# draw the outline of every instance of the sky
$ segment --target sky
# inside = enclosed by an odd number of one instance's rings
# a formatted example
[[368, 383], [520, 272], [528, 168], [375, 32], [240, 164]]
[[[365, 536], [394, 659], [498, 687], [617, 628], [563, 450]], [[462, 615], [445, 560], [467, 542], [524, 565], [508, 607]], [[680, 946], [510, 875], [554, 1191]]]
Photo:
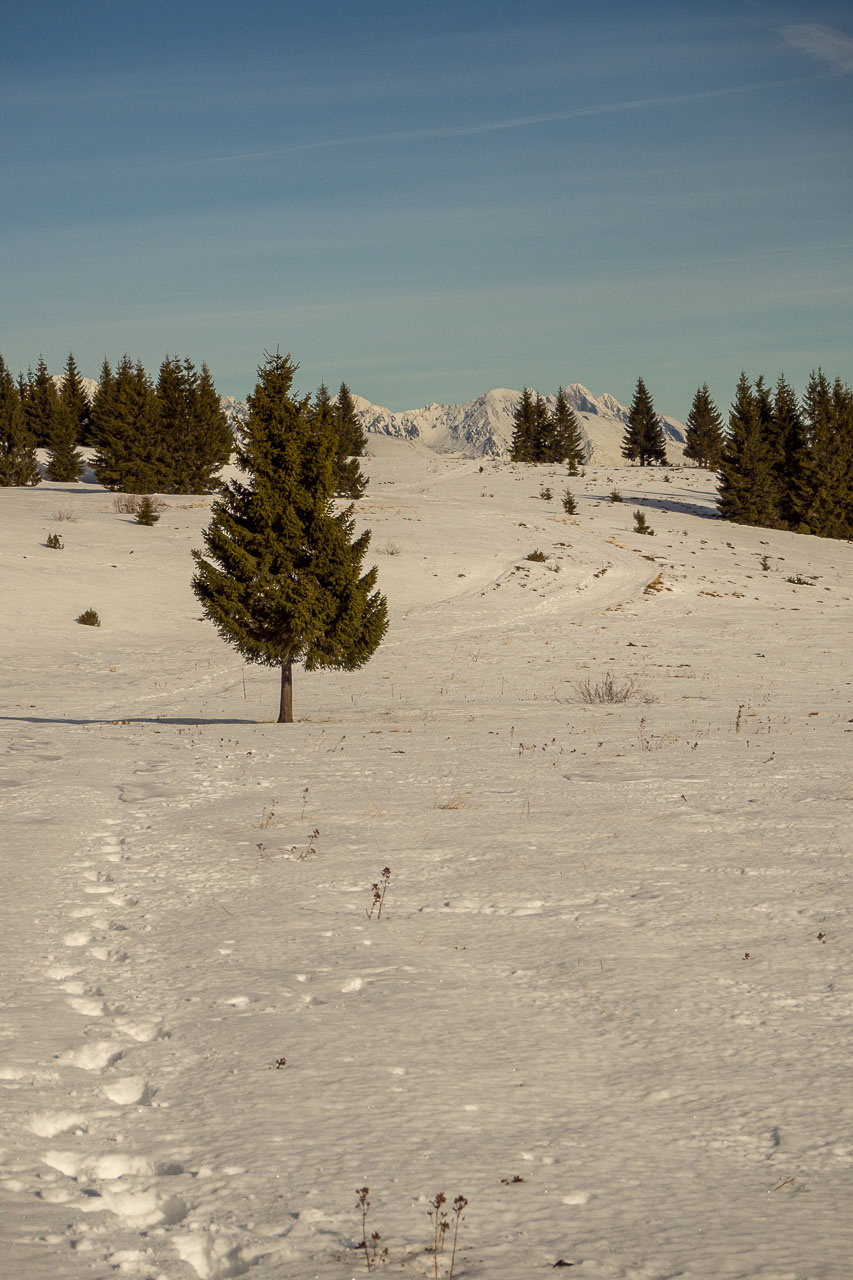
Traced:
[[621, 3], [598, 6], [567, 0], [437, 0], [432, 4], [202, 0], [145, 3], [35, 3], [4, 8], [0, 63], [0, 353], [15, 374], [44, 358], [58, 372], [70, 350], [87, 377], [127, 352], [155, 374], [166, 353], [208, 363], [220, 393], [244, 397], [252, 388], [265, 350], [289, 351], [300, 366], [299, 389], [341, 384], [391, 410], [470, 400], [492, 387], [555, 389], [574, 381], [628, 403], [641, 375], [659, 411], [685, 419], [696, 387], [707, 381], [719, 406], [728, 408], [740, 370], [774, 380], [782, 371], [800, 392], [814, 366], [853, 383], [853, 164], [853, 15], [846, 3]]

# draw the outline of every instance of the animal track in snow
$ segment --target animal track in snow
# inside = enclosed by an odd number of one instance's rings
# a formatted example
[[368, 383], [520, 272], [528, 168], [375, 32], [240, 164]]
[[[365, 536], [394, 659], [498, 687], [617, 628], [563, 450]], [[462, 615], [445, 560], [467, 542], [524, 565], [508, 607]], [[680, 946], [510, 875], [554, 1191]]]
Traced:
[[63, 939], [64, 946], [74, 948], [84, 946], [93, 940], [93, 934], [86, 930], [79, 930], [66, 934]]
[[152, 1095], [149, 1086], [141, 1076], [129, 1076], [114, 1080], [102, 1086], [105, 1096], [111, 1101], [119, 1105], [145, 1105], [149, 1103]]
[[70, 1052], [67, 1056], [67, 1060], [70, 1064], [89, 1071], [100, 1071], [120, 1060], [124, 1055], [124, 1046], [113, 1041], [103, 1040], [86, 1042], [78, 1049]]
[[30, 1131], [37, 1136], [47, 1138], [71, 1131], [85, 1132], [88, 1127], [87, 1118], [81, 1113], [65, 1111], [48, 1112], [36, 1112], [30, 1119]]
[[188, 1206], [180, 1197], [172, 1195], [155, 1184], [141, 1183], [136, 1179], [132, 1179], [125, 1185], [103, 1185], [99, 1202], [93, 1197], [86, 1206], [81, 1206], [86, 1212], [98, 1211], [105, 1208], [123, 1220], [127, 1226], [139, 1230], [164, 1225], [173, 1225], [181, 1221], [188, 1213]]
[[67, 1002], [72, 1009], [83, 1016], [90, 1017], [102, 1017], [107, 1011], [107, 1007], [103, 1000], [97, 998], [70, 996]]
[[227, 1237], [198, 1232], [191, 1235], [177, 1236], [172, 1240], [181, 1259], [193, 1267], [200, 1280], [227, 1280], [245, 1274], [257, 1259], [253, 1256], [244, 1254], [237, 1245], [231, 1242]]

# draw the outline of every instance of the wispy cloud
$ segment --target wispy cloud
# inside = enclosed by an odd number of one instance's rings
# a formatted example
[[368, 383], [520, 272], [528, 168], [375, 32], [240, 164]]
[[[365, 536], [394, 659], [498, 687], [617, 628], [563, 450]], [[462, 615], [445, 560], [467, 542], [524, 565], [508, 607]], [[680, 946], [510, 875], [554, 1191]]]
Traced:
[[494, 121], [477, 122], [428, 128], [345, 136], [291, 144], [286, 147], [255, 152], [205, 157], [194, 163], [219, 163], [265, 160], [294, 153], [360, 145], [437, 140], [476, 136], [605, 115], [679, 106], [729, 97], [798, 81], [773, 81], [724, 87], [696, 92], [588, 105], [565, 111], [539, 114]]
[[797, 24], [787, 26], [781, 29], [781, 34], [786, 43], [813, 58], [825, 63], [839, 73], [853, 73], [853, 38], [833, 28], [818, 24]]

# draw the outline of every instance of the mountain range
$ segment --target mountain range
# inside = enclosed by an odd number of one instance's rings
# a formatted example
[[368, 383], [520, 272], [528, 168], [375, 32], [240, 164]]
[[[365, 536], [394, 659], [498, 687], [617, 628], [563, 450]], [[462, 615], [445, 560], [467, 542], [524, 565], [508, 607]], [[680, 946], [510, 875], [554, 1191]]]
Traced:
[[[361, 424], [368, 434], [397, 438], [438, 453], [456, 453], [464, 456], [501, 458], [509, 455], [513, 426], [513, 412], [522, 394], [515, 390], [500, 388], [488, 391], [471, 401], [460, 404], [432, 403], [418, 409], [393, 411], [357, 395], [353, 398]], [[587, 462], [594, 465], [622, 465], [621, 446], [629, 410], [609, 394], [595, 396], [579, 382], [565, 388], [567, 398], [578, 418], [587, 443]], [[669, 462], [682, 462], [686, 427], [679, 421], [666, 415], [659, 415], [664, 428]], [[248, 403], [232, 396], [223, 396], [220, 401], [229, 423], [237, 429], [248, 417]], [[86, 394], [91, 398], [97, 389], [96, 380], [83, 378]], [[553, 407], [556, 396], [544, 396], [549, 408]], [[55, 381], [61, 385], [62, 375], [56, 375]]]
[[[419, 409], [392, 411], [357, 395], [353, 398], [361, 424], [367, 433], [401, 439], [436, 452], [499, 458], [508, 456], [513, 429], [513, 412], [522, 394], [516, 390], [498, 388], [486, 392], [474, 400], [460, 404], [429, 404]], [[567, 398], [578, 418], [587, 442], [587, 463], [603, 465], [622, 465], [621, 446], [629, 410], [608, 393], [597, 397], [578, 382], [565, 388]], [[659, 415], [663, 424], [669, 461], [682, 461], [685, 435], [684, 423], [665, 415]], [[228, 417], [236, 425], [245, 420], [248, 410], [246, 403], [231, 397], [222, 397], [222, 406]], [[556, 396], [545, 396], [546, 403], [553, 408]]]

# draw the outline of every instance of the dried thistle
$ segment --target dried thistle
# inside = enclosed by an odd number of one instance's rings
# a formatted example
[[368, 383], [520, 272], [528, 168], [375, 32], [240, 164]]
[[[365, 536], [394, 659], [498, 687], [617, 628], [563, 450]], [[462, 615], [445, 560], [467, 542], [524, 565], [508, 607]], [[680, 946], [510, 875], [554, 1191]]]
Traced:
[[382, 909], [384, 904], [384, 900], [392, 873], [390, 867], [385, 866], [381, 871], [380, 881], [372, 883], [373, 899], [370, 909], [366, 913], [368, 918], [372, 918], [374, 910], [377, 910], [377, 919], [381, 919]]
[[[448, 1273], [448, 1280], [452, 1280], [457, 1248], [459, 1230], [463, 1215], [463, 1211], [469, 1202], [464, 1195], [460, 1194], [454, 1199], [453, 1206], [453, 1211], [455, 1216], [453, 1242], [450, 1265]], [[519, 1178], [518, 1181], [524, 1181]]]
[[444, 1237], [449, 1225], [446, 1212], [441, 1208], [446, 1202], [446, 1195], [442, 1192], [438, 1192], [430, 1203], [431, 1207], [428, 1214], [434, 1226], [434, 1239], [432, 1250], [434, 1257], [434, 1276], [438, 1278], [438, 1260]]

